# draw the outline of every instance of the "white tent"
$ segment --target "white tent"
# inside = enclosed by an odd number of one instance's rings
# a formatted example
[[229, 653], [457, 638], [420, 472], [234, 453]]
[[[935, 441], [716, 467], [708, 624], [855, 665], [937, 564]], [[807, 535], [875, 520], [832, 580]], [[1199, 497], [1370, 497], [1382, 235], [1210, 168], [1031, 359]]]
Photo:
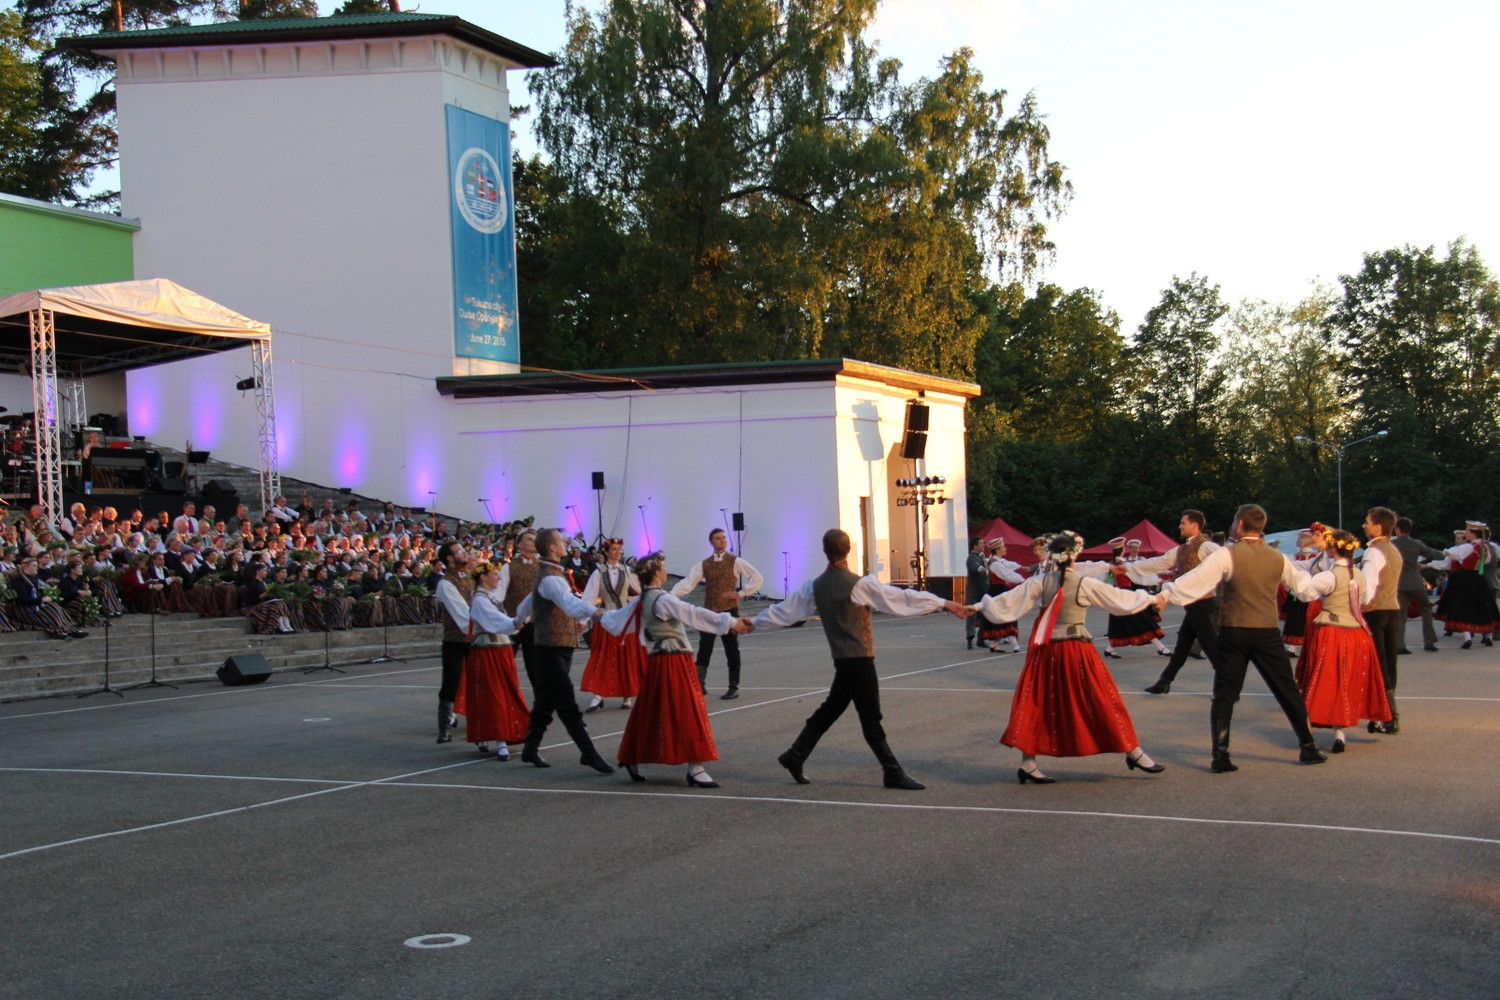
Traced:
[[[10, 364], [29, 371], [32, 378], [39, 499], [49, 520], [60, 514], [62, 473], [60, 440], [62, 425], [83, 425], [86, 413], [82, 379], [88, 376], [127, 370], [248, 345], [252, 348], [254, 385], [260, 426], [262, 506], [279, 491], [270, 356], [271, 326], [239, 314], [164, 278], [34, 290], [14, 294], [0, 301], [0, 365]], [[59, 378], [68, 412], [59, 420]]]

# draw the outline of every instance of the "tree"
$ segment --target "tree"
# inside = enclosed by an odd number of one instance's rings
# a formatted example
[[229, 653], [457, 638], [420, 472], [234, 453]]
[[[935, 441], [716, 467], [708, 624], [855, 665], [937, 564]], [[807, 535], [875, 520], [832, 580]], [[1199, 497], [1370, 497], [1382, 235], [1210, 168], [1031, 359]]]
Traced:
[[[594, 326], [564, 339], [599, 346], [600, 362], [666, 363], [793, 358], [843, 353], [960, 376], [972, 371], [972, 348], [982, 331], [986, 265], [1031, 268], [1048, 250], [1044, 220], [1067, 199], [1062, 167], [1046, 159], [1046, 129], [1029, 98], [1010, 118], [1004, 114], [1003, 92], [985, 93], [965, 51], [952, 56], [937, 79], [902, 87], [894, 61], [880, 61], [863, 37], [877, 0], [614, 0], [596, 15], [570, 10], [570, 38], [557, 69], [530, 78], [538, 97], [537, 133], [567, 194], [619, 225], [607, 274], [576, 293], [589, 305], [573, 317]], [[598, 254], [600, 248], [567, 238], [545, 241], [552, 248]], [[578, 276], [585, 268], [550, 262], [537, 271]]]
[[1346, 467], [1346, 490], [1357, 504], [1381, 503], [1415, 515], [1418, 521], [1460, 523], [1464, 518], [1493, 512], [1500, 478], [1491, 459], [1500, 443], [1500, 288], [1475, 249], [1460, 239], [1449, 245], [1445, 254], [1409, 246], [1365, 255], [1359, 272], [1339, 277], [1344, 290], [1326, 325], [1343, 349], [1338, 375], [1352, 411], [1347, 433], [1354, 438], [1386, 429], [1391, 433], [1356, 467]]

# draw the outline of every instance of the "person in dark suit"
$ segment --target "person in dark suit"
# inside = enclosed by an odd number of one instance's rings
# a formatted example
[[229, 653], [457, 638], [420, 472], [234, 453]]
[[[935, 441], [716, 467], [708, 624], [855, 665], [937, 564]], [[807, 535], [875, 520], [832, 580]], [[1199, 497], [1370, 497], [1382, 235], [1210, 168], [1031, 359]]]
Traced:
[[[1396, 531], [1391, 543], [1403, 558], [1402, 569], [1398, 585], [1398, 593], [1403, 613], [1414, 602], [1421, 613], [1424, 651], [1437, 652], [1437, 638], [1429, 593], [1420, 572], [1419, 559], [1444, 560], [1447, 554], [1411, 536], [1414, 525], [1410, 518], [1401, 517], [1396, 520]], [[1401, 653], [1408, 653], [1403, 639]]]
[[[988, 571], [983, 549], [985, 541], [980, 537], [971, 538], [966, 564], [966, 602], [975, 603], [985, 595], [988, 585]], [[966, 648], [972, 649], [975, 637], [980, 627], [979, 616], [977, 613], [965, 619]]]

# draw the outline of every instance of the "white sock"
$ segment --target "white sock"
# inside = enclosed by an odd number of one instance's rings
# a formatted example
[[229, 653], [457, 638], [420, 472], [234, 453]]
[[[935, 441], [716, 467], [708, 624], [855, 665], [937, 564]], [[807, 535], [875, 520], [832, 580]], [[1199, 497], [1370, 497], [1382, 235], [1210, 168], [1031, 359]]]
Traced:
[[479, 742], [477, 745], [477, 750], [481, 752], [488, 752], [489, 746], [487, 742]]
[[497, 743], [496, 754], [501, 759], [508, 759], [510, 755], [508, 745], [504, 742]]
[[1127, 754], [1129, 759], [1133, 760], [1143, 767], [1148, 768], [1155, 766], [1155, 762], [1145, 753], [1142, 747], [1138, 746]]
[[1159, 652], [1167, 652], [1166, 647], [1160, 639], [1153, 639], [1152, 643], [1155, 649]]
[[1037, 765], [1035, 756], [1030, 754], [1023, 754], [1021, 766], [1021, 770], [1039, 777], [1046, 777]]
[[1345, 733], [1343, 729], [1335, 729], [1334, 734], [1334, 742], [1341, 742], [1345, 741]]

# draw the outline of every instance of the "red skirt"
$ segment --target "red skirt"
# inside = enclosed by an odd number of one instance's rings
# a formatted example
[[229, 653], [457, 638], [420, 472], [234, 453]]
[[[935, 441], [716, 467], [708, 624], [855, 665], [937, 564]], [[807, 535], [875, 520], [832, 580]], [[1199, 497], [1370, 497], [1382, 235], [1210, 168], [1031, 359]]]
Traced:
[[1344, 727], [1356, 725], [1361, 719], [1384, 722], [1393, 719], [1385, 691], [1383, 677], [1373, 639], [1364, 629], [1329, 626], [1315, 628], [1301, 658], [1307, 665], [1303, 680], [1298, 680], [1307, 704], [1309, 723], [1322, 727]]
[[629, 631], [620, 636], [613, 635], [601, 627], [596, 627], [591, 633], [589, 658], [579, 684], [580, 689], [602, 697], [634, 697], [639, 693], [646, 668], [647, 656], [645, 648], [634, 631]]
[[529, 708], [519, 685], [513, 645], [472, 647], [465, 660], [461, 690], [465, 695], [466, 739], [471, 743], [502, 741], [509, 743], [524, 742], [529, 726]]
[[1012, 638], [1017, 637], [1019, 633], [1017, 622], [994, 623], [981, 615], [981, 627], [979, 633], [980, 641], [986, 643], [1005, 638]]
[[648, 657], [643, 679], [618, 749], [617, 758], [621, 764], [680, 764], [715, 761], [718, 757], [693, 656], [687, 653], [652, 654]]
[[1013, 697], [1009, 722], [1000, 742], [1028, 754], [1064, 757], [1116, 752], [1126, 753], [1140, 745], [1119, 691], [1095, 647], [1089, 641], [1063, 640], [1030, 647]]

